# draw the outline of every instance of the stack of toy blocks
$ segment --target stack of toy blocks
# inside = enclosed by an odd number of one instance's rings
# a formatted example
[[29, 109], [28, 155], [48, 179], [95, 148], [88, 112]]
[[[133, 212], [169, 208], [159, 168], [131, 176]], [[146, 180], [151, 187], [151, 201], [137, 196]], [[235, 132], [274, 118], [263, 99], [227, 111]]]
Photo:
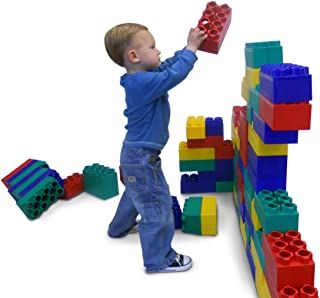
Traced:
[[198, 174], [184, 174], [181, 178], [181, 193], [196, 193], [219, 192], [232, 192], [233, 178], [233, 162], [234, 150], [231, 140], [224, 140], [223, 129], [223, 121], [221, 117], [213, 118], [205, 118], [202, 116], [196, 117], [190, 116], [187, 120], [186, 132], [187, 136], [187, 142], [181, 142], [179, 146], [179, 153], [180, 171], [198, 171]]
[[104, 200], [110, 198], [119, 194], [118, 185], [117, 174], [114, 169], [96, 163], [90, 166], [86, 166], [83, 170], [84, 190], [88, 193], [97, 197]]
[[299, 214], [296, 205], [286, 190], [286, 183], [288, 144], [298, 142], [298, 129], [310, 129], [311, 109], [311, 76], [308, 72], [308, 68], [296, 65], [282, 63], [282, 48], [279, 41], [271, 42], [254, 43], [246, 44], [245, 54], [246, 58], [246, 75], [242, 83], [242, 95], [247, 102], [247, 106], [233, 108], [232, 121], [232, 138], [235, 150], [234, 165], [234, 199], [240, 226], [240, 230], [251, 270], [259, 297], [318, 297], [318, 292], [314, 285], [315, 265], [310, 252], [298, 231]]
[[206, 197], [191, 197], [186, 199], [184, 204], [182, 218], [182, 232], [189, 233], [201, 235], [217, 235], [217, 211], [216, 198], [213, 196], [208, 196]]
[[50, 169], [47, 163], [43, 161], [29, 159], [1, 180], [7, 187], [9, 192], [16, 201], [16, 203], [29, 219], [36, 219], [61, 197], [63, 196], [64, 192], [63, 185], [63, 181], [55, 170]]
[[204, 40], [199, 49], [200, 50], [216, 54], [218, 53], [226, 34], [229, 27], [231, 21], [232, 9], [226, 4], [219, 6], [216, 2], [212, 1], [206, 4], [206, 8], [203, 13], [198, 23], [197, 27], [206, 33], [208, 37]]

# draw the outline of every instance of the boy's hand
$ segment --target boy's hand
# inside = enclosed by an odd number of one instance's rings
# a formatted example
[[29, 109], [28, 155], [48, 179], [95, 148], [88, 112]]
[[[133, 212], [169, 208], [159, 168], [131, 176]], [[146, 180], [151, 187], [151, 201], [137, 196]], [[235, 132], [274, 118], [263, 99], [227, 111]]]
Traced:
[[187, 46], [186, 48], [194, 52], [196, 52], [200, 46], [203, 41], [207, 38], [207, 36], [204, 31], [202, 31], [198, 28], [191, 28], [189, 32], [188, 38], [187, 41]]

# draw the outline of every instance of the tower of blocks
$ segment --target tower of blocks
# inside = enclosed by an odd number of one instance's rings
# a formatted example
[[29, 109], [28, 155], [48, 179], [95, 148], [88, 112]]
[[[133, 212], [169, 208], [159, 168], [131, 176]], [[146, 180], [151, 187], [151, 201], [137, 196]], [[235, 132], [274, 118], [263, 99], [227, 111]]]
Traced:
[[234, 151], [232, 141], [228, 140], [224, 140], [223, 127], [223, 119], [220, 117], [215, 118], [199, 116], [199, 117], [190, 116], [187, 120], [186, 128], [187, 142], [181, 142], [179, 146], [179, 163], [181, 172], [190, 171], [197, 171], [199, 174], [183, 174], [181, 177], [181, 193], [231, 192], [233, 188], [233, 163]]
[[242, 82], [241, 95], [247, 102], [247, 106], [233, 107], [232, 120], [232, 138], [235, 150], [234, 163], [234, 184], [233, 191], [235, 206], [239, 221], [240, 229], [248, 260], [259, 298], [296, 297], [318, 297], [318, 292], [314, 285], [315, 264], [312, 258], [312, 253], [308, 250], [306, 242], [302, 240], [298, 227], [299, 219], [299, 214], [297, 206], [289, 195], [286, 189], [288, 150], [288, 144], [298, 143], [298, 130], [310, 129], [311, 111], [311, 106], [309, 102], [312, 98], [311, 76], [307, 67], [287, 63], [283, 63], [283, 55], [281, 43], [277, 40], [268, 42], [248, 43], [245, 48], [246, 74]]
[[29, 159], [22, 164], [1, 180], [7, 188], [11, 196], [15, 199], [16, 203], [19, 207], [29, 219], [34, 219], [38, 218], [52, 205], [59, 199], [68, 200], [80, 194], [84, 191], [103, 199], [110, 198], [118, 194], [117, 174], [113, 169], [97, 164], [85, 167], [82, 174], [76, 173], [62, 180], [57, 171], [51, 169], [45, 161]]
[[217, 210], [216, 197], [212, 196], [207, 196], [205, 197], [191, 197], [186, 199], [183, 209], [182, 220], [182, 231], [186, 233], [196, 234], [201, 235], [217, 235]]
[[224, 39], [230, 24], [231, 20], [232, 10], [227, 4], [219, 5], [216, 2], [212, 1], [207, 3], [206, 7], [198, 23], [197, 27], [206, 33], [208, 37], [204, 40], [199, 49], [200, 50], [211, 53], [218, 54], [220, 48]]

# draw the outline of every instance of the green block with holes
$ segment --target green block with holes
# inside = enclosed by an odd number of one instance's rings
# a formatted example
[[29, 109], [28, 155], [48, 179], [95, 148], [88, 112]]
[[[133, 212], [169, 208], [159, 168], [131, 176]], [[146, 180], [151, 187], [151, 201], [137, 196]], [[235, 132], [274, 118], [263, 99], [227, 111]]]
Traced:
[[56, 179], [52, 177], [47, 177], [43, 180], [35, 187], [23, 197], [16, 202], [19, 207], [25, 214], [29, 219], [35, 219], [41, 216], [42, 213], [44, 212], [62, 196], [65, 190], [61, 187]]
[[84, 188], [85, 192], [86, 192], [104, 200], [115, 196], [119, 194], [118, 185], [117, 174], [115, 170], [111, 168], [96, 163], [90, 166], [86, 166], [83, 171], [84, 183]]
[[268, 190], [261, 190], [258, 194], [254, 194], [255, 203], [254, 204], [257, 214], [261, 223], [263, 232], [267, 234], [275, 230], [282, 232], [286, 232], [289, 230], [294, 230], [298, 231], [298, 226], [299, 214], [297, 210], [297, 205], [292, 202], [292, 198], [288, 196], [288, 193], [284, 190], [279, 189], [273, 192]]

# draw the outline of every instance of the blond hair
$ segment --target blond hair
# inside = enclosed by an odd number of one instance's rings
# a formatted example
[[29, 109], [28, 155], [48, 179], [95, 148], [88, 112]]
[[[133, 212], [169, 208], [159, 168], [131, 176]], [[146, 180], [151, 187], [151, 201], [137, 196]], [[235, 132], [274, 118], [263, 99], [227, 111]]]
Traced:
[[124, 67], [124, 54], [126, 49], [129, 45], [131, 41], [132, 36], [137, 33], [143, 30], [149, 30], [146, 26], [135, 23], [125, 23], [112, 27], [105, 35], [104, 41], [107, 52], [111, 59], [117, 64]]

